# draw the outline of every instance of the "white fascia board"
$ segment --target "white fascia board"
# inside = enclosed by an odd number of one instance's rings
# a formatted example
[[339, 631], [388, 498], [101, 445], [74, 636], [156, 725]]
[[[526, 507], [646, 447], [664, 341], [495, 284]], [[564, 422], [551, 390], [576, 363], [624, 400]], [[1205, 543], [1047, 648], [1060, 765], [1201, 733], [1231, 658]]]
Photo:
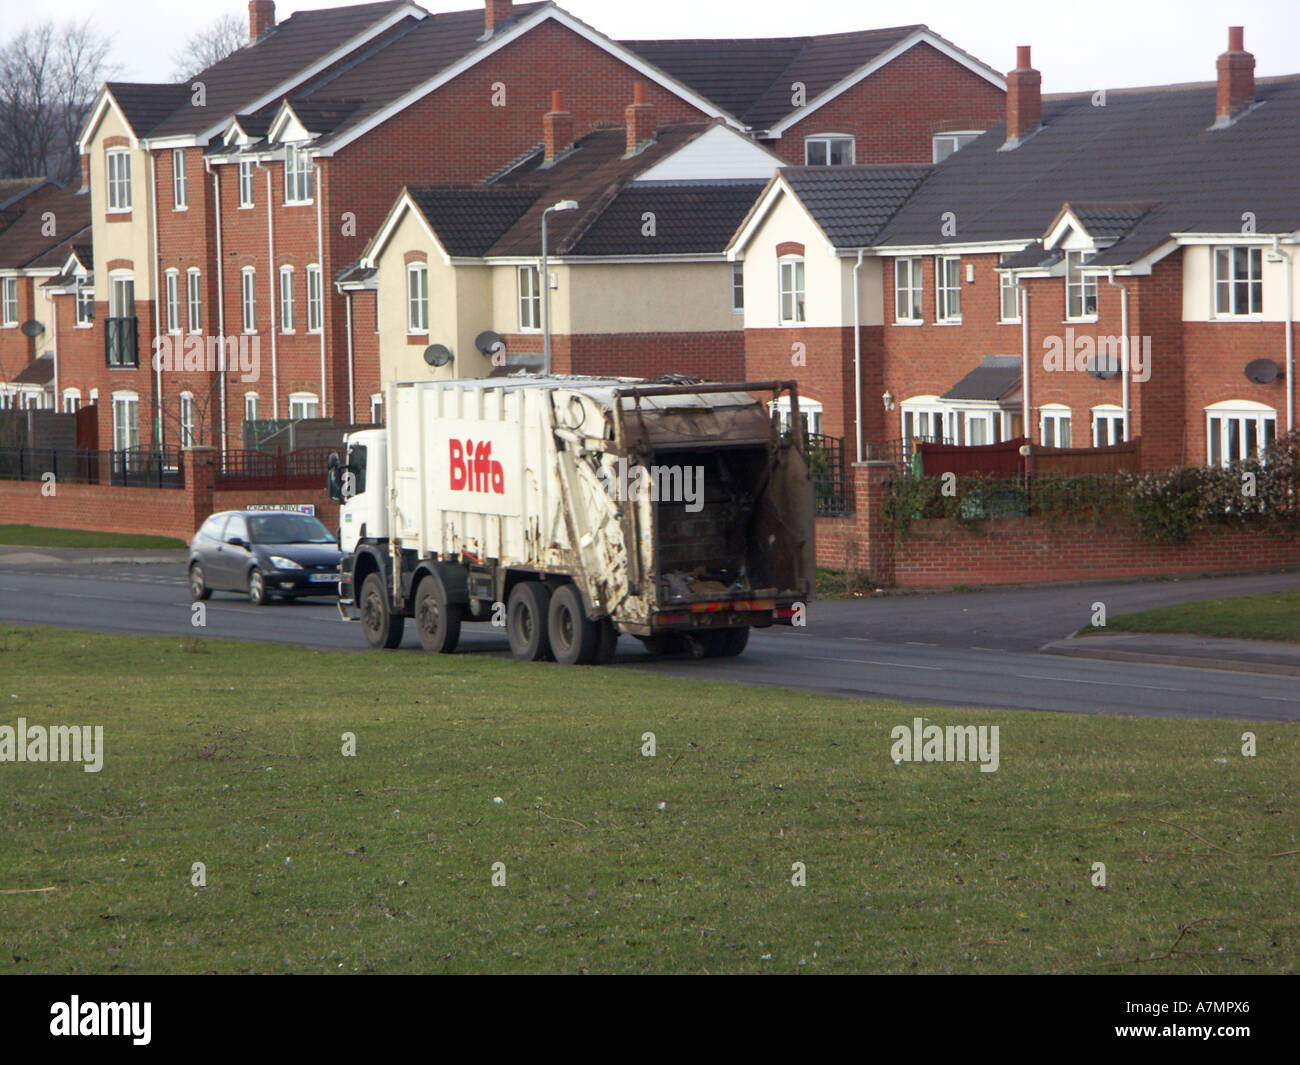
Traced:
[[[653, 256], [640, 255], [634, 256], [588, 256], [570, 255], [564, 256], [548, 255], [548, 264], [553, 265], [581, 266], [586, 265], [625, 265], [709, 263], [718, 264], [727, 262], [727, 256], [723, 253], [710, 254], [668, 254]], [[540, 254], [532, 257], [509, 256], [478, 258], [456, 258], [451, 261], [459, 265], [476, 264], [494, 266], [512, 266], [535, 265], [540, 259]]]
[[955, 243], [903, 246], [875, 246], [874, 251], [877, 256], [888, 257], [911, 257], [928, 255], [997, 254], [1020, 251], [1036, 238], [1028, 238], [1017, 241], [977, 242], [963, 244]]
[[1210, 233], [1171, 233], [1170, 238], [1180, 245], [1198, 245], [1229, 244], [1254, 246], [1271, 245], [1275, 236], [1285, 241], [1293, 239], [1294, 235], [1286, 232], [1276, 234], [1258, 233], [1247, 234], [1238, 231], [1218, 234]]
[[473, 51], [429, 80], [417, 86], [329, 144], [320, 154], [327, 156], [332, 155], [521, 37], [545, 21], [553, 21], [567, 28], [631, 67], [648, 79], [678, 96], [710, 117], [721, 118], [736, 129], [743, 131], [748, 128], [733, 116], [717, 107], [665, 73], [557, 7], [547, 4], [502, 33], [495, 35]]
[[1064, 209], [1052, 227], [1042, 238], [1045, 250], [1053, 250], [1071, 229], [1092, 239], [1091, 235], [1080, 222], [1072, 209]]
[[360, 260], [361, 265], [372, 268], [377, 267], [377, 261], [394, 232], [403, 215], [408, 211], [412, 213], [431, 240], [446, 265], [450, 265], [453, 260], [419, 208], [404, 189], [384, 223], [366, 248]]
[[101, 91], [99, 99], [77, 142], [79, 154], [85, 154], [90, 140], [102, 119], [109, 106], [115, 111], [129, 135], [131, 148], [139, 148], [141, 144], [125, 114], [112, 96], [106, 84]]
[[885, 51], [802, 107], [792, 112], [766, 132], [768, 137], [779, 138], [784, 131], [805, 118], [919, 43], [926, 43], [955, 62], [981, 77], [1002, 91], [1006, 89], [1005, 78], [958, 48], [927, 30], [922, 28]]
[[[751, 208], [748, 215], [730, 241], [725, 252], [729, 261], [744, 260], [743, 251], [752, 240], [758, 228], [781, 197], [787, 195], [793, 197], [806, 215], [807, 211], [787, 183], [783, 175], [778, 172]], [[809, 215], [809, 221], [815, 223]]]

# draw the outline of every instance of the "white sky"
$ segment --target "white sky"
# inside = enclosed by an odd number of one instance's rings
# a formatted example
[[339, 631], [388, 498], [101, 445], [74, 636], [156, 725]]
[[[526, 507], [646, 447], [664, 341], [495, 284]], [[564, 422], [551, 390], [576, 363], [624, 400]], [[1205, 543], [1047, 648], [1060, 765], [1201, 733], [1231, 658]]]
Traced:
[[[999, 71], [1014, 67], [1015, 45], [1032, 44], [1034, 64], [1042, 73], [1045, 93], [1214, 79], [1214, 58], [1225, 49], [1228, 24], [1244, 25], [1246, 47], [1257, 56], [1257, 77], [1300, 72], [1300, 3], [1295, 0], [1112, 0], [919, 0], [890, 4], [848, 0], [645, 0], [633, 3], [598, 0], [563, 0], [560, 6], [613, 38], [772, 36], [836, 32], [922, 22]], [[27, 0], [0, 0], [0, 25], [7, 31], [47, 12], [61, 18], [93, 18], [102, 30], [115, 30], [114, 56], [121, 80], [170, 81], [172, 52], [190, 35], [223, 12], [247, 19], [247, 3], [236, 0], [64, 0], [43, 10]], [[338, 6], [338, 0], [279, 0], [276, 16], [281, 20], [296, 10]], [[463, 10], [475, 5], [473, 0], [428, 0], [420, 5], [431, 11]]]

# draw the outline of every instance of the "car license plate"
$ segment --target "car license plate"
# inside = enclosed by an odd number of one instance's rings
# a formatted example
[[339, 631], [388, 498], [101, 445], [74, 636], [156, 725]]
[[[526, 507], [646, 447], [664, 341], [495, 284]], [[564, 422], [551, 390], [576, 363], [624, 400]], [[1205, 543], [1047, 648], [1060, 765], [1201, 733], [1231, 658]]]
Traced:
[[310, 580], [315, 583], [337, 583], [339, 578], [337, 574], [331, 573], [319, 573], [312, 574]]

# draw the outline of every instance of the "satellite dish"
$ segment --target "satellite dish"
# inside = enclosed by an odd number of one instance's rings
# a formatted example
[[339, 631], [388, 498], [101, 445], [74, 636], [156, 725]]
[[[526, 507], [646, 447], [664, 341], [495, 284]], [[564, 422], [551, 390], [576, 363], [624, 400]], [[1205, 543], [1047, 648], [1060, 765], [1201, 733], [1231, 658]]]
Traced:
[[1112, 356], [1108, 355], [1103, 357], [1094, 356], [1088, 359], [1087, 372], [1096, 379], [1104, 381], [1116, 377], [1120, 373], [1118, 360]]
[[35, 338], [44, 332], [44, 324], [37, 320], [29, 320], [21, 324], [21, 332], [26, 336], [30, 338]]
[[1280, 376], [1281, 370], [1277, 363], [1270, 359], [1256, 359], [1247, 364], [1244, 372], [1247, 379], [1256, 384], [1269, 384]]
[[447, 346], [440, 344], [433, 344], [426, 348], [423, 354], [424, 359], [427, 364], [434, 367], [441, 367], [450, 363], [453, 359], [453, 354]]
[[475, 340], [475, 346], [486, 358], [498, 354], [506, 354], [506, 345], [504, 339], [496, 332], [490, 330], [480, 333]]

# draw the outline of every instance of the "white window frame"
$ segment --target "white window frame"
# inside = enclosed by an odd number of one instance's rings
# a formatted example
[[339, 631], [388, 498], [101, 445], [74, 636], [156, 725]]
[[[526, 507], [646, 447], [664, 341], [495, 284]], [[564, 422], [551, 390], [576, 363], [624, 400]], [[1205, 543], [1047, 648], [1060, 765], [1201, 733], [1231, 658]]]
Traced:
[[428, 266], [425, 262], [413, 262], [406, 265], [407, 329], [408, 335], [429, 335]]
[[319, 397], [314, 393], [294, 393], [289, 396], [289, 416], [291, 420], [312, 419], [321, 417]]
[[188, 211], [187, 194], [187, 184], [185, 150], [180, 147], [172, 150], [174, 211]]
[[[805, 137], [805, 166], [823, 166], [830, 167], [855, 165], [856, 155], [856, 139], [852, 134], [827, 133]], [[831, 154], [836, 145], [842, 146], [847, 142], [847, 161], [836, 163], [831, 161]], [[826, 163], [813, 163], [812, 158], [814, 144], [825, 151]]]
[[105, 154], [107, 213], [130, 213], [132, 208], [131, 154], [128, 148], [108, 149]]
[[257, 421], [258, 397], [258, 392], [244, 392], [244, 421]]
[[[1211, 253], [1211, 313], [1215, 319], [1260, 319], [1263, 314], [1263, 249], [1257, 245], [1212, 246]], [[1238, 252], [1245, 252], [1246, 264], [1245, 276], [1238, 275]], [[1242, 286], [1245, 287], [1246, 309], [1240, 309], [1238, 298]], [[1227, 310], [1220, 310], [1220, 298], [1226, 296]], [[1227, 268], [1226, 276], [1222, 273], [1225, 257]]]
[[[781, 326], [800, 326], [806, 324], [807, 319], [806, 296], [806, 260], [801, 256], [783, 256], [778, 261], [778, 316]], [[787, 298], [789, 300], [790, 314], [786, 313]]]
[[936, 324], [960, 324], [962, 320], [961, 305], [962, 292], [961, 261], [959, 256], [938, 255], [934, 258], [936, 291]]
[[529, 264], [517, 267], [517, 286], [518, 326], [521, 333], [542, 332], [542, 293], [539, 267]]
[[[809, 397], [801, 395], [799, 405], [800, 417], [806, 419], [808, 433], [820, 435], [823, 433], [824, 418], [824, 408], [822, 403]], [[792, 426], [792, 407], [789, 395], [783, 395], [768, 403], [769, 415], [777, 414], [781, 431], [786, 432], [790, 431]]]
[[[969, 143], [983, 134], [983, 130], [960, 130], [946, 132], [933, 135], [932, 140], [932, 164], [938, 164], [959, 151]], [[946, 147], [950, 143], [950, 150], [940, 154], [942, 141]]]
[[18, 326], [18, 297], [17, 276], [6, 276], [0, 279], [0, 326], [7, 328], [14, 328]]
[[238, 165], [239, 184], [239, 209], [249, 209], [255, 207], [255, 163], [251, 160], [241, 160]]
[[284, 204], [289, 205], [300, 205], [314, 203], [314, 163], [312, 158], [302, 147], [291, 144], [286, 146], [284, 164]]
[[307, 332], [313, 334], [321, 332], [323, 327], [323, 306], [322, 273], [319, 265], [309, 264], [306, 269], [307, 297]]
[[74, 299], [75, 317], [75, 327], [81, 329], [93, 328], [94, 318], [94, 295], [93, 290], [79, 283], [75, 291]]
[[732, 313], [738, 315], [744, 315], [744, 263], [742, 259], [731, 262], [731, 305]]
[[[1128, 440], [1128, 428], [1123, 409], [1119, 405], [1109, 404], [1101, 404], [1090, 408], [1090, 436], [1093, 447], [1102, 447], [1113, 446]], [[1105, 440], [1101, 430], [1105, 428]]]
[[[923, 293], [923, 259], [919, 257], [899, 257], [894, 260], [895, 270], [894, 324], [922, 324], [924, 312]], [[907, 304], [908, 315], [900, 315], [900, 301], [905, 293], [908, 297]]]
[[[1206, 424], [1206, 460], [1209, 465], [1227, 466], [1231, 462], [1252, 458], [1261, 459], [1269, 443], [1277, 437], [1278, 410], [1265, 404], [1244, 400], [1230, 400], [1213, 404], [1205, 408]], [[1252, 454], [1247, 454], [1245, 444], [1250, 431], [1255, 435], [1255, 446]]]
[[245, 334], [257, 333], [256, 314], [256, 271], [254, 267], [243, 267], [241, 271], [241, 317], [242, 329]]
[[[1066, 289], [1065, 322], [1092, 322], [1098, 319], [1098, 279], [1096, 275], [1084, 275], [1081, 268], [1094, 257], [1094, 253], [1081, 250], [1073, 250], [1065, 252], [1065, 283]], [[1080, 314], [1072, 313], [1071, 307], [1073, 295], [1077, 290], [1079, 296]], [[1092, 310], [1088, 310], [1089, 297], [1091, 296]]]
[[81, 393], [79, 389], [75, 388], [64, 388], [62, 395], [62, 411], [65, 413], [75, 413], [81, 409]]
[[178, 269], [167, 269], [165, 273], [165, 294], [166, 332], [171, 335], [178, 335], [182, 332], [180, 314], [180, 277]]
[[186, 276], [187, 290], [187, 329], [190, 334], [199, 334], [202, 330], [202, 298], [201, 273], [198, 268], [188, 268]]
[[280, 333], [285, 334], [293, 334], [295, 330], [294, 271], [293, 266], [280, 266], [278, 274], [279, 278]]
[[194, 395], [188, 391], [182, 391], [179, 397], [179, 420], [180, 430], [179, 434], [180, 446], [185, 447], [192, 447], [196, 444]]
[[[1000, 271], [999, 276], [999, 324], [1021, 324], [1021, 298], [1020, 287], [1013, 273], [1009, 271]], [[1006, 314], [1006, 304], [1008, 291], [1011, 295], [1015, 310], [1014, 316], [1009, 318]]]
[[[136, 317], [134, 297], [134, 277], [132, 271], [119, 271], [110, 274], [109, 283], [109, 317], [119, 318]], [[130, 307], [124, 306], [124, 296], [129, 285]]]
[[[1072, 409], [1064, 404], [1044, 404], [1040, 409], [1039, 438], [1043, 446], [1054, 447], [1073, 447]], [[1066, 438], [1066, 442], [1061, 442], [1063, 434]], [[1061, 431], [1064, 424], [1064, 435]]]
[[[899, 402], [901, 439], [909, 446], [913, 440], [942, 443], [949, 440], [949, 420], [950, 411], [937, 395], [921, 395]], [[923, 427], [925, 432], [916, 432]]]
[[[138, 393], [131, 391], [116, 391], [112, 395], [113, 451], [130, 450], [139, 446], [139, 400]], [[130, 417], [122, 417], [129, 412]]]

